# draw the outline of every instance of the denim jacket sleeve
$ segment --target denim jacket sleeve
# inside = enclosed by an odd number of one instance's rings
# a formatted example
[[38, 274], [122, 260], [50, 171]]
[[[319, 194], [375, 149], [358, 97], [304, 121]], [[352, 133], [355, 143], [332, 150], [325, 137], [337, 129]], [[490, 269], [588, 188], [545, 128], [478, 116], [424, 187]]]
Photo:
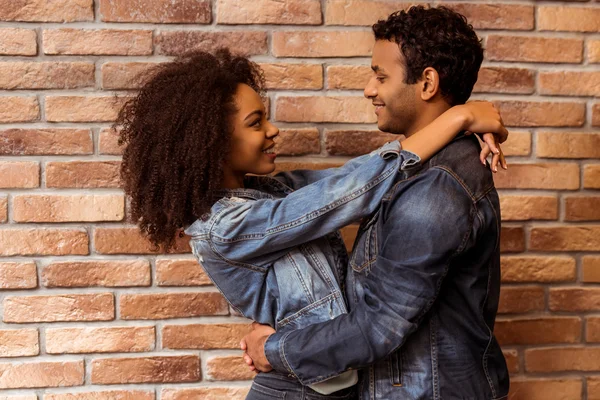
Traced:
[[[378, 149], [368, 154], [351, 159], [342, 166], [338, 168], [331, 168], [320, 170], [308, 170], [310, 169], [287, 171], [276, 174], [273, 178], [296, 190], [316, 182], [334, 175], [344, 174], [348, 174], [360, 167], [369, 160], [372, 155], [377, 153], [382, 149]], [[402, 149], [401, 154], [402, 163], [399, 168], [404, 169], [408, 168], [414, 164], [414, 160], [421, 160], [413, 153]]]
[[340, 168], [338, 172], [290, 194], [282, 199], [265, 199], [235, 203], [225, 207], [216, 214], [209, 232], [212, 250], [225, 261], [250, 268], [265, 267], [281, 256], [280, 251], [321, 237], [372, 213], [378, 207], [383, 197], [392, 186], [400, 166], [416, 164], [419, 160], [418, 156], [405, 152], [400, 152], [400, 143], [394, 140], [373, 153], [355, 168], [346, 169]]
[[463, 251], [472, 230], [474, 208], [470, 199], [456, 180], [443, 170], [432, 168], [427, 172], [397, 184], [394, 190], [393, 198], [382, 218], [381, 245], [375, 264], [366, 276], [361, 276], [360, 284], [356, 285], [357, 302], [351, 311], [332, 320], [300, 329], [271, 335], [265, 345], [265, 355], [274, 369], [293, 374], [304, 384], [312, 384], [336, 375], [350, 368], [354, 369], [366, 366], [389, 355], [403, 344], [408, 336], [417, 329], [420, 322], [436, 300], [442, 282], [448, 271], [450, 260]]

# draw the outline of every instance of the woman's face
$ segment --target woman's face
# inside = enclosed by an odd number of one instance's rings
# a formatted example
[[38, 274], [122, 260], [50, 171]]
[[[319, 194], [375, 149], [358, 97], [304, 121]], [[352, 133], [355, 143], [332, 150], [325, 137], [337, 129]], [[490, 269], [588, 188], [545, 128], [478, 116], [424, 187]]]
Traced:
[[235, 102], [238, 112], [232, 116], [233, 133], [231, 139], [231, 151], [225, 167], [226, 172], [237, 177], [242, 177], [248, 173], [260, 175], [268, 174], [274, 171], [276, 155], [273, 150], [275, 145], [273, 138], [279, 134], [279, 129], [267, 121], [265, 108], [261, 98], [256, 91], [246, 84], [240, 84], [235, 95]]

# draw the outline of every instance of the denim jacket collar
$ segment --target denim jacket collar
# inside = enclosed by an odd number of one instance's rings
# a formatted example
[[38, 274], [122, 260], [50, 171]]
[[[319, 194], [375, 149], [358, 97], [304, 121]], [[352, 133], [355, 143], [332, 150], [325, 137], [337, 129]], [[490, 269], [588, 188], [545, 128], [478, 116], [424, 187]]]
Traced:
[[275, 198], [277, 194], [287, 195], [293, 191], [293, 189], [273, 178], [268, 176], [246, 176], [244, 179], [245, 188], [227, 189], [221, 189], [213, 192], [213, 197], [217, 198], [230, 197], [235, 197], [246, 198], [255, 200], [264, 199], [271, 199]]

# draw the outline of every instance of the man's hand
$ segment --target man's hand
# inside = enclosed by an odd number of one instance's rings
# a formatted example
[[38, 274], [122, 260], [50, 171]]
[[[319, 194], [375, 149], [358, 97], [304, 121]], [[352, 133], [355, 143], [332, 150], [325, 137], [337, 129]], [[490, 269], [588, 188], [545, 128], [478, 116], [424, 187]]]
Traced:
[[243, 356], [244, 360], [249, 366], [252, 371], [257, 370], [263, 372], [268, 372], [272, 370], [272, 368], [267, 359], [264, 352], [264, 346], [266, 341], [271, 334], [275, 333], [274, 329], [267, 325], [262, 325], [255, 322], [252, 325], [253, 330], [241, 340], [240, 344], [241, 348], [244, 352]]

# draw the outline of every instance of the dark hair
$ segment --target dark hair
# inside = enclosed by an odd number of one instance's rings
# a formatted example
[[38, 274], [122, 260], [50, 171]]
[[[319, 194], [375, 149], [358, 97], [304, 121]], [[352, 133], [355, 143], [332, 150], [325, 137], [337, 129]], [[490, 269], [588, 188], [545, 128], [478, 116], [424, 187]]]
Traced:
[[229, 151], [229, 140], [231, 132], [231, 115], [236, 112], [234, 96], [239, 84], [246, 84], [263, 95], [264, 77], [259, 67], [245, 57], [232, 55], [227, 49], [220, 49], [213, 53], [203, 52], [192, 52], [170, 62], [160, 64], [148, 72], [146, 82], [137, 95], [123, 106], [113, 127], [120, 130], [119, 144], [126, 144], [121, 167], [121, 177], [125, 193], [131, 198], [131, 216], [154, 245], [169, 250], [173, 245], [178, 232], [210, 210], [213, 203], [211, 192], [220, 188], [223, 177], [222, 165]]
[[464, 16], [446, 7], [426, 8], [422, 6], [414, 6], [405, 11], [399, 11], [392, 14], [385, 20], [381, 20], [372, 26], [376, 40], [394, 41], [399, 44], [402, 53], [405, 59], [406, 72], [405, 83], [412, 84], [417, 82], [421, 77], [423, 70], [428, 67], [434, 68], [440, 76], [440, 89], [442, 94], [451, 105], [464, 104], [469, 98], [474, 85], [477, 79], [479, 69], [483, 59], [483, 48], [473, 28], [467, 21]]

